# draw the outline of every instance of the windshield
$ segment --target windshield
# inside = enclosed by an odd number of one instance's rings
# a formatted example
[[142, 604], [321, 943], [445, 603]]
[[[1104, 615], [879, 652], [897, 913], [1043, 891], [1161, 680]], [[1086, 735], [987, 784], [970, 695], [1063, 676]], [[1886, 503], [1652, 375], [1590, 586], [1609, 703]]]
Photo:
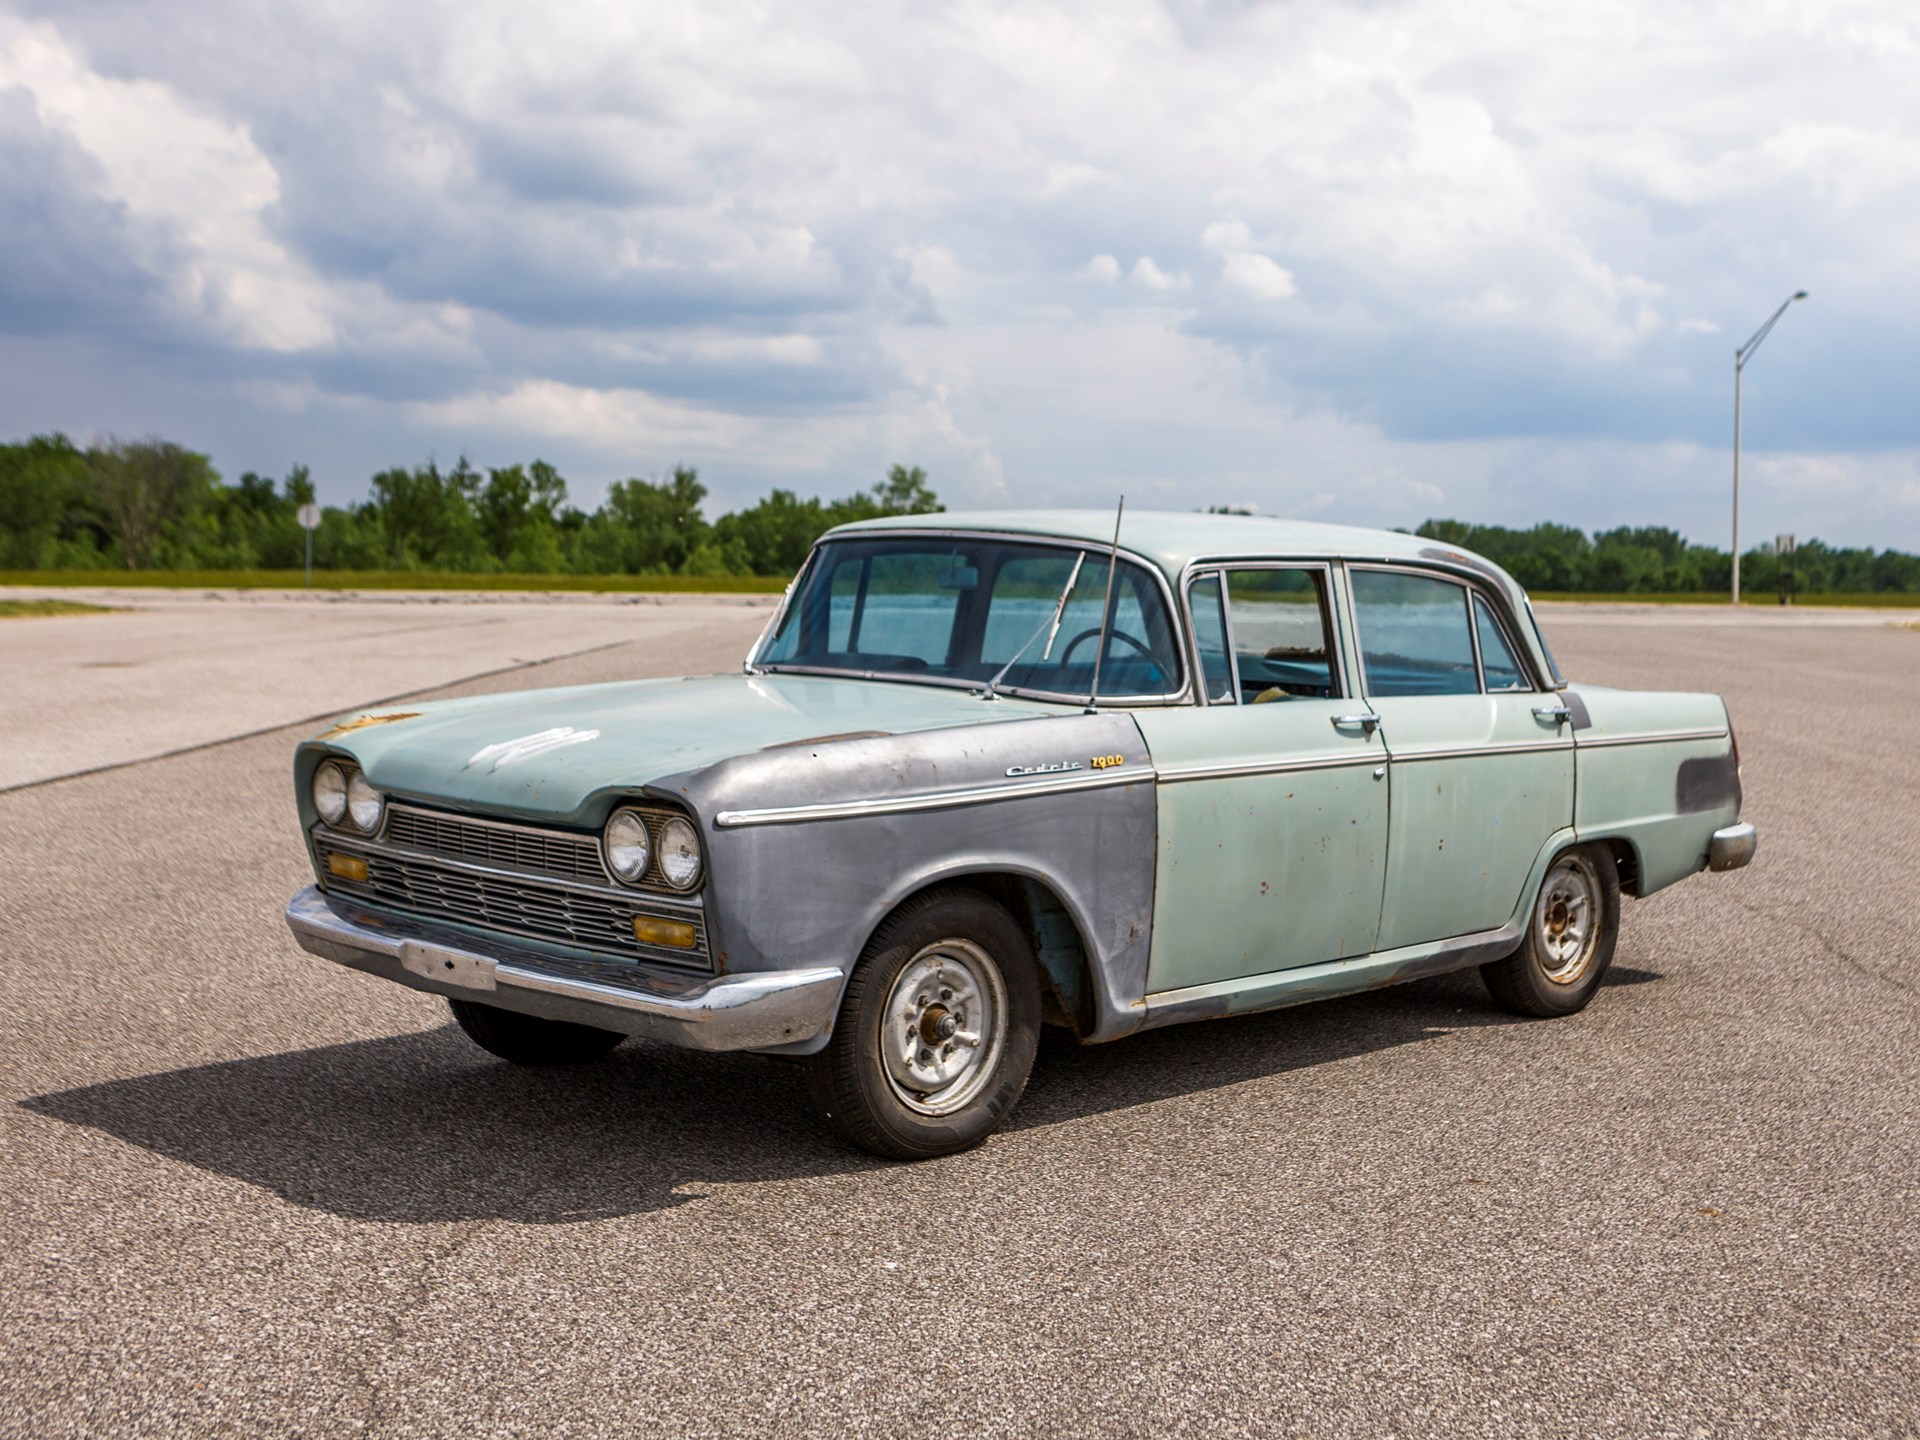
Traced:
[[[850, 671], [983, 687], [1000, 675], [996, 688], [1074, 697], [1091, 694], [1108, 577], [1108, 556], [1084, 547], [963, 537], [836, 539], [820, 546], [806, 569], [779, 626], [755, 660], [760, 668]], [[1102, 699], [1161, 698], [1181, 689], [1179, 649], [1162, 590], [1145, 567], [1122, 559], [1114, 579], [1110, 622], [1098, 682]]]

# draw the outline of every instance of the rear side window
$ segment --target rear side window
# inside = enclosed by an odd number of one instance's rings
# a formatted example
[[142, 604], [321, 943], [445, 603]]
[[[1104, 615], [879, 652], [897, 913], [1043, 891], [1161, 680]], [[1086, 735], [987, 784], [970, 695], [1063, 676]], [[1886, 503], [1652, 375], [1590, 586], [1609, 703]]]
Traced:
[[1467, 591], [1460, 585], [1427, 576], [1360, 569], [1350, 573], [1367, 693], [1382, 697], [1479, 693]]
[[1331, 698], [1339, 695], [1326, 571], [1319, 568], [1234, 568], [1195, 579], [1189, 593], [1208, 704], [1263, 703], [1300, 698]]
[[1248, 569], [1226, 571], [1225, 580], [1233, 649], [1243, 703], [1257, 703], [1301, 697], [1330, 698], [1336, 695], [1323, 571], [1300, 569]]

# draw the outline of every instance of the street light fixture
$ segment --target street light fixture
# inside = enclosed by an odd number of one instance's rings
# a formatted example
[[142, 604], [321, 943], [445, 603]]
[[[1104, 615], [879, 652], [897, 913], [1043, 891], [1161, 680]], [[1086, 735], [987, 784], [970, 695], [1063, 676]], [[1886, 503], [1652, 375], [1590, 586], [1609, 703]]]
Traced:
[[1807, 291], [1801, 290], [1791, 295], [1735, 354], [1735, 392], [1733, 460], [1732, 565], [1731, 603], [1737, 605], [1740, 600], [1740, 502], [1739, 472], [1741, 429], [1741, 380], [1745, 365], [1792, 303], [1808, 298]]

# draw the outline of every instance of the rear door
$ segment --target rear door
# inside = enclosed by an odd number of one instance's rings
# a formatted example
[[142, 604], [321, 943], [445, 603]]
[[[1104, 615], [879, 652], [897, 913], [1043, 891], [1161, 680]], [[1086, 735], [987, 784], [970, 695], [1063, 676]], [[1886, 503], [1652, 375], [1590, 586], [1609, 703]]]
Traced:
[[1365, 954], [1373, 947], [1387, 853], [1386, 752], [1364, 707], [1351, 698], [1350, 672], [1336, 642], [1331, 571], [1324, 565], [1230, 566], [1193, 575], [1187, 587], [1206, 705], [1136, 710], [1158, 774], [1159, 841], [1148, 991], [1163, 992]]
[[1542, 846], [1574, 818], [1574, 752], [1570, 728], [1561, 721], [1559, 698], [1531, 674], [1494, 597], [1449, 576], [1401, 568], [1349, 566], [1348, 575], [1365, 697], [1383, 724], [1391, 784], [1387, 874], [1377, 946], [1382, 951], [1498, 928], [1512, 916]]

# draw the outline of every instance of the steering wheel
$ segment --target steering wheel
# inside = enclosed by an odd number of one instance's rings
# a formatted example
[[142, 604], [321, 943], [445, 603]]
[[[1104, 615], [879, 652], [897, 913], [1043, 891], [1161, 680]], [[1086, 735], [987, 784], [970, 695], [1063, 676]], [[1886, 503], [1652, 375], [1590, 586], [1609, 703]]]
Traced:
[[[1117, 631], [1109, 631], [1110, 642], [1114, 640], [1120, 641], [1134, 648], [1142, 657], [1151, 663], [1153, 659], [1152, 651], [1146, 644], [1125, 632]], [[1078, 645], [1090, 639], [1097, 639], [1101, 633], [1100, 627], [1085, 630], [1073, 637], [1061, 654], [1060, 665], [1064, 667], [1072, 653]]]

